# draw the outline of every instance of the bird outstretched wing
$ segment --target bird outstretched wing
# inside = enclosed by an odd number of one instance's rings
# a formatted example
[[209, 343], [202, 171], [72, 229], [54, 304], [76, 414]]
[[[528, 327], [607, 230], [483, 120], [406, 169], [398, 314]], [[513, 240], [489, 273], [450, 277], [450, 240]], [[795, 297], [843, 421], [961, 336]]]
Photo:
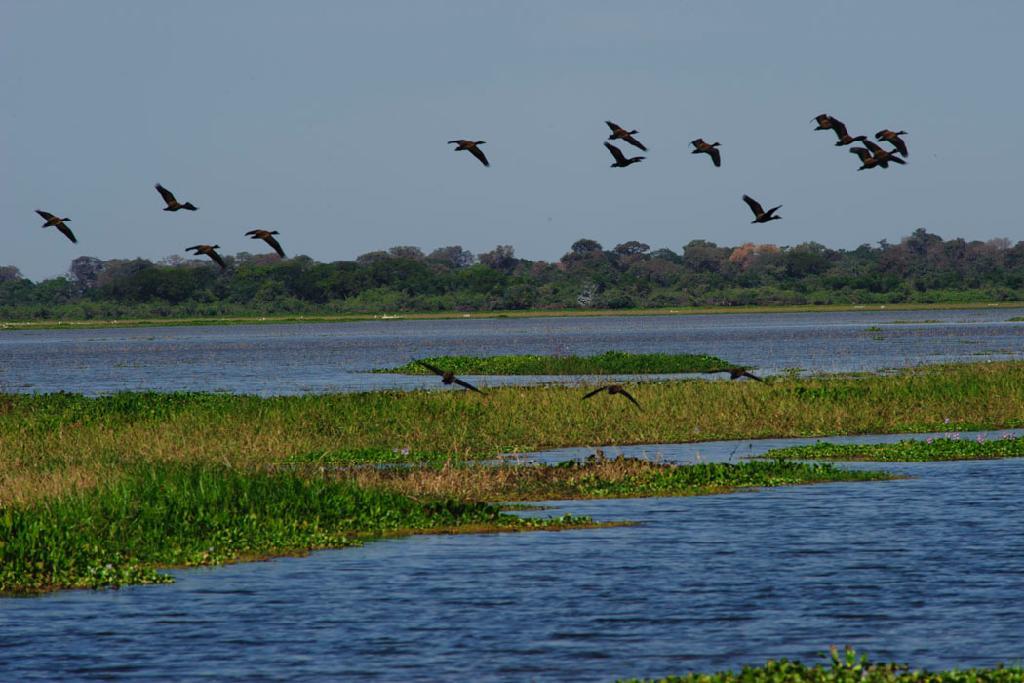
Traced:
[[756, 217], [762, 215], [764, 212], [763, 207], [755, 200], [749, 196], [744, 194], [742, 197], [743, 200], [748, 206], [752, 211]]

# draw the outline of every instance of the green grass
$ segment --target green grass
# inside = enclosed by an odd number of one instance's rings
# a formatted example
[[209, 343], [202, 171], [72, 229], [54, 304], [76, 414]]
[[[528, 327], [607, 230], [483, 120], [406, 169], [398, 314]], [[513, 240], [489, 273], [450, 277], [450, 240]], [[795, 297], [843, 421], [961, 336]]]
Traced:
[[809, 445], [770, 450], [760, 457], [811, 460], [901, 462], [922, 462], [956, 460], [973, 460], [1024, 457], [1024, 438], [1006, 438], [986, 440], [950, 438], [937, 438], [925, 440], [902, 440], [896, 443], [882, 444], [836, 444], [824, 442]]
[[780, 660], [770, 660], [762, 666], [747, 666], [738, 672], [728, 671], [711, 674], [701, 674], [693, 673], [656, 679], [622, 679], [621, 683], [1019, 683], [1024, 682], [1024, 669], [1019, 664], [1008, 667], [958, 669], [936, 672], [924, 670], [912, 670], [908, 665], [893, 663], [873, 663], [865, 656], [859, 655], [850, 647], [841, 652], [833, 646], [830, 651], [830, 660], [828, 664], [807, 665], [796, 661]]
[[65, 394], [37, 395], [0, 395], [0, 505], [47, 498], [110, 479], [131, 462], [218, 462], [240, 467], [268, 468], [294, 459], [355, 464], [361, 462], [451, 462], [568, 446], [676, 443], [699, 441], [883, 433], [960, 431], [1024, 426], [1024, 362], [995, 362], [907, 369], [890, 375], [774, 378], [769, 383], [682, 381], [630, 384], [628, 388], [644, 406], [642, 411], [620, 397], [603, 395], [581, 402], [585, 388], [549, 386], [491, 388], [485, 396], [460, 390], [364, 393], [271, 397], [194, 393], [128, 393], [96, 398]]
[[490, 531], [589, 526], [589, 519], [567, 516], [550, 519], [527, 520], [503, 513], [492, 504], [451, 500], [418, 501], [395, 492], [360, 487], [352, 483], [278, 473], [244, 472], [218, 465], [165, 463], [129, 465], [116, 480], [85, 490], [23, 506], [7, 506], [0, 510], [0, 592], [29, 592], [71, 587], [88, 587], [168, 581], [168, 577], [157, 572], [162, 567], [205, 565], [356, 544], [368, 538], [419, 532]]
[[[458, 374], [487, 375], [587, 375], [610, 374], [656, 374], [709, 372], [731, 366], [725, 360], [708, 355], [652, 353], [639, 354], [617, 351], [609, 351], [602, 354], [587, 356], [498, 355], [485, 357], [463, 356], [440, 356], [421, 359], [427, 363]], [[398, 367], [375, 370], [375, 372], [410, 374], [432, 374], [429, 370], [414, 361]]]

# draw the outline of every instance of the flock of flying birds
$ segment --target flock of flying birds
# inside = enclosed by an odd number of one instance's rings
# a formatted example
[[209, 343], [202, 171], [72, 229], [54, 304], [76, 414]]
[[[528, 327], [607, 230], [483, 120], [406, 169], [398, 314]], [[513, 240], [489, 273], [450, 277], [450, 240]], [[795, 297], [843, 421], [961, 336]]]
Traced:
[[[902, 165], [909, 154], [905, 141], [899, 136], [906, 135], [906, 131], [881, 130], [874, 135], [876, 139], [890, 144], [894, 147], [888, 151], [870, 140], [865, 135], [851, 136], [845, 124], [833, 116], [823, 113], [811, 119], [817, 122], [816, 130], [832, 130], [837, 136], [836, 146], [846, 146], [859, 141], [864, 147], [852, 147], [848, 150], [859, 157], [862, 165], [857, 169], [887, 168], [891, 162]], [[634, 137], [639, 131], [626, 129], [612, 121], [605, 121], [610, 130], [609, 141], [621, 141], [646, 152], [648, 148]], [[73, 243], [77, 243], [77, 239], [67, 224], [72, 219], [37, 209], [36, 211], [45, 221], [42, 227], [55, 227]], [[741, 197], [755, 215], [752, 223], [765, 223], [783, 218], [775, 213], [782, 205], [765, 210], [759, 202], [745, 194]], [[468, 151], [487, 168], [491, 164], [480, 147], [487, 141], [479, 140], [457, 139], [447, 143], [456, 145], [453, 151]], [[721, 167], [720, 142], [709, 143], [700, 137], [691, 142], [693, 154], [708, 154], [715, 167]], [[166, 204], [164, 211], [175, 212], [181, 210], [195, 211], [199, 209], [190, 202], [179, 202], [171, 191], [157, 183], [155, 188]], [[456, 384], [474, 392], [483, 393], [478, 388], [447, 371], [417, 359], [420, 365], [440, 376], [444, 385]], [[254, 229], [243, 233], [251, 238], [263, 240], [283, 259], [287, 256], [275, 236], [280, 233], [276, 230]], [[607, 141], [603, 143], [614, 159], [611, 167], [624, 168], [644, 160], [644, 156], [627, 157], [620, 148]], [[217, 251], [219, 244], [198, 244], [186, 248], [187, 252], [208, 256], [224, 271], [228, 266]], [[582, 396], [584, 400], [603, 392], [613, 395], [621, 395], [640, 408], [640, 402], [619, 384], [608, 384], [595, 389]], [[747, 368], [733, 366], [708, 372], [729, 372], [732, 380], [745, 377], [758, 381], [764, 381], [750, 373]]]
[[[71, 219], [67, 217], [62, 218], [50, 212], [36, 209], [36, 211], [45, 221], [42, 227], [55, 227], [73, 243], [77, 243], [77, 238], [67, 224]], [[163, 211], [176, 212], [180, 210], [197, 211], [198, 207], [189, 202], [180, 203], [171, 191], [157, 183], [155, 188], [166, 204]], [[264, 241], [282, 258], [287, 258], [278, 240], [273, 236], [280, 233], [276, 230], [253, 229], [243, 233], [253, 239], [260, 239]], [[228, 267], [216, 249], [220, 248], [220, 244], [199, 244], [185, 248], [187, 252], [192, 252], [196, 255], [202, 254], [207, 256], [220, 266], [223, 271]]]

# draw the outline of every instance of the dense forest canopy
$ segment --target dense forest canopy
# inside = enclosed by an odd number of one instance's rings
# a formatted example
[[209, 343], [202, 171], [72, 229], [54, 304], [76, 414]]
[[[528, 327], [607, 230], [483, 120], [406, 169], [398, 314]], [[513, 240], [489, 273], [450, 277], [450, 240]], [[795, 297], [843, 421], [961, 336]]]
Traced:
[[106, 261], [86, 255], [73, 260], [68, 275], [33, 283], [14, 266], [0, 266], [0, 318], [17, 319], [203, 316], [259, 314], [412, 311], [662, 307], [666, 306], [987, 301], [1024, 300], [1024, 242], [946, 240], [921, 228], [896, 244], [862, 245], [854, 250], [831, 249], [814, 241], [790, 247], [749, 243], [733, 247], [694, 239], [677, 252], [631, 240], [608, 249], [592, 239], [580, 239], [556, 262], [521, 260], [509, 244], [475, 256], [456, 244], [425, 253], [416, 246], [398, 246], [361, 255], [354, 261], [318, 262], [305, 255], [287, 259], [244, 252], [225, 258], [228, 268], [223, 271], [208, 259], [188, 260], [175, 255], [155, 263], [144, 259]]

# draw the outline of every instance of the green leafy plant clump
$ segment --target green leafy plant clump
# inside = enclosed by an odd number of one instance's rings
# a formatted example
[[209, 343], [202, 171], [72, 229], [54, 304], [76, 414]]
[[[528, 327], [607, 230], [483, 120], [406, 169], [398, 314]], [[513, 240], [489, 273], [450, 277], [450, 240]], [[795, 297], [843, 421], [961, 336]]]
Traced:
[[32, 592], [71, 587], [90, 587], [170, 581], [157, 570], [162, 567], [206, 565], [357, 544], [366, 539], [417, 532], [488, 531], [588, 525], [589, 519], [566, 516], [553, 519], [527, 520], [503, 513], [492, 504], [445, 500], [424, 503], [395, 492], [364, 488], [349, 482], [300, 477], [287, 473], [246, 472], [214, 464], [149, 463], [129, 466], [120, 478], [95, 488], [23, 506], [11, 505], [0, 511], [0, 593]]
[[[725, 360], [709, 355], [653, 353], [641, 354], [616, 351], [610, 351], [590, 356], [499, 355], [486, 357], [462, 356], [442, 356], [421, 359], [427, 363], [458, 374], [491, 375], [558, 375], [651, 374], [700, 373], [720, 371], [731, 366]], [[375, 372], [409, 374], [431, 374], [430, 370], [414, 361], [399, 367], [375, 370]]]
[[1007, 435], [998, 439], [960, 439], [958, 433], [948, 437], [920, 440], [910, 439], [888, 444], [836, 444], [828, 442], [820, 442], [810, 445], [771, 450], [760, 457], [782, 459], [893, 462], [921, 462], [955, 460], [973, 460], [1024, 457], [1024, 438], [1012, 438]]
[[740, 672], [727, 671], [710, 674], [693, 673], [656, 679], [620, 679], [620, 683], [1019, 683], [1024, 682], [1024, 669], [1019, 664], [1008, 667], [957, 669], [937, 672], [911, 669], [908, 665], [895, 663], [873, 663], [865, 655], [858, 655], [850, 646], [841, 652], [834, 646], [830, 649], [829, 664], [807, 665], [797, 661], [779, 660], [770, 660], [761, 666], [744, 666]]

